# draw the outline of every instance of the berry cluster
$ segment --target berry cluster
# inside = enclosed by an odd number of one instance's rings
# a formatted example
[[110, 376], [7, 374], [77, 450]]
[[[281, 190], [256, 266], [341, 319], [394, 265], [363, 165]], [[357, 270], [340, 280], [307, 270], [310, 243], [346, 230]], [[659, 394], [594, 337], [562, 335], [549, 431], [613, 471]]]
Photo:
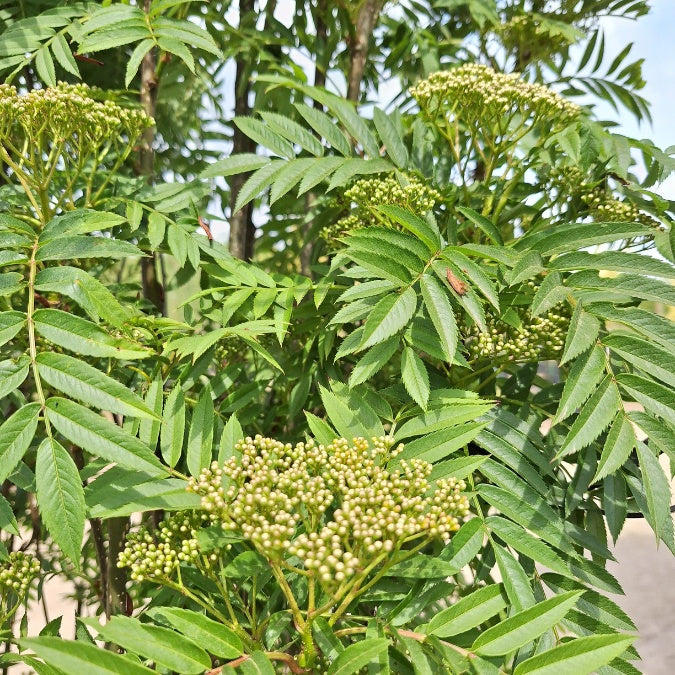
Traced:
[[341, 219], [331, 226], [324, 228], [321, 233], [321, 237], [331, 243], [336, 244], [335, 240], [342, 235], [361, 228], [376, 224], [385, 224], [392, 227], [398, 226], [383, 215], [376, 221], [369, 209], [381, 205], [392, 205], [399, 206], [417, 214], [422, 215], [431, 210], [440, 199], [441, 195], [414, 176], [406, 176], [405, 184], [390, 175], [384, 178], [369, 178], [356, 181], [352, 187], [345, 191], [344, 196], [350, 203], [355, 203], [357, 207], [356, 213], [352, 214]]
[[475, 125], [479, 128], [486, 128], [503, 119], [531, 120], [532, 123], [546, 121], [555, 129], [561, 128], [578, 118], [581, 108], [542, 85], [525, 82], [518, 73], [503, 74], [483, 65], [470, 63], [447, 71], [433, 73], [426, 79], [417, 83], [410, 91], [422, 111], [433, 120], [441, 115], [459, 119], [466, 123]]
[[34, 556], [20, 551], [9, 553], [8, 557], [0, 563], [0, 595], [4, 596], [12, 593], [21, 599], [25, 597], [32, 582], [38, 575], [40, 571], [40, 563]]
[[237, 453], [221, 467], [215, 463], [190, 482], [188, 489], [201, 495], [203, 509], [221, 522], [224, 528], [241, 534], [269, 559], [276, 562], [293, 555], [326, 586], [340, 584], [356, 572], [377, 564], [410, 541], [448, 539], [469, 512], [468, 500], [461, 493], [466, 484], [453, 478], [437, 482], [433, 490], [428, 480], [432, 465], [419, 460], [401, 461], [392, 470], [386, 467], [402, 451], [402, 445], [394, 449], [392, 437], [347, 440], [339, 439], [326, 446], [310, 441], [293, 445], [257, 436], [242, 441], [236, 445]]
[[127, 535], [125, 549], [119, 554], [117, 567], [130, 569], [130, 579], [142, 582], [144, 579], [167, 580], [171, 578], [181, 563], [194, 563], [201, 555], [196, 537], [198, 530], [210, 521], [208, 514], [203, 512], [179, 512], [162, 522], [155, 532], [151, 534], [145, 527]]
[[555, 358], [560, 355], [564, 347], [566, 334], [568, 330], [570, 317], [562, 308], [551, 310], [542, 316], [530, 317], [525, 308], [515, 308], [521, 322], [518, 328], [504, 322], [494, 316], [486, 318], [488, 333], [482, 333], [474, 326], [466, 332], [465, 344], [469, 352], [470, 361], [485, 359], [536, 362]]

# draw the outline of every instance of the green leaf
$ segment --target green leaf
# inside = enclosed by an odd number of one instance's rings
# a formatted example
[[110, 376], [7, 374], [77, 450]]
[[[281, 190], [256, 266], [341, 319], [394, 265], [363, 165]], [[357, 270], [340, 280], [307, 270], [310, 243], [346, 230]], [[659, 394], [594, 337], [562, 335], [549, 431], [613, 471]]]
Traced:
[[636, 448], [649, 510], [652, 516], [655, 535], [660, 539], [664, 533], [665, 521], [670, 518], [670, 502], [671, 494], [669, 482], [653, 451], [642, 442], [637, 441]]
[[24, 288], [23, 277], [21, 273], [17, 272], [9, 272], [7, 273], [0, 274], [0, 297], [9, 296], [20, 291]]
[[214, 415], [214, 407], [211, 388], [207, 385], [202, 391], [193, 410], [188, 439], [187, 450], [187, 465], [191, 475], [198, 476], [201, 469], [209, 466], [212, 458]]
[[665, 282], [635, 274], [622, 274], [612, 277], [602, 277], [595, 272], [586, 270], [573, 273], [568, 277], [566, 283], [568, 287], [580, 289], [598, 290], [603, 292], [603, 301], [613, 302], [612, 296], [616, 297], [617, 301], [628, 296], [656, 302], [661, 302], [670, 305], [675, 305], [675, 287]]
[[270, 112], [261, 112], [261, 116], [269, 128], [274, 132], [284, 137], [292, 143], [299, 145], [300, 147], [316, 157], [323, 156], [324, 149], [320, 142], [310, 133], [303, 127], [296, 122], [285, 116]]
[[0, 400], [13, 391], [23, 383], [27, 376], [30, 368], [30, 358], [23, 354], [19, 359], [15, 361], [11, 359], [0, 361]]
[[563, 285], [562, 276], [557, 272], [549, 272], [545, 277], [535, 294], [532, 300], [530, 311], [533, 316], [538, 316], [546, 312], [559, 303], [566, 299], [568, 291]]
[[432, 463], [442, 460], [459, 449], [465, 446], [475, 438], [485, 426], [485, 422], [471, 422], [434, 432], [407, 443], [402, 453], [398, 456], [396, 460], [408, 460], [413, 458]]
[[639, 376], [627, 373], [621, 373], [616, 376], [616, 380], [620, 387], [627, 392], [638, 402], [642, 404], [647, 412], [653, 413], [668, 421], [671, 425], [675, 425], [675, 410], [672, 390], [662, 385]]
[[81, 306], [94, 321], [98, 321], [100, 316], [114, 326], [119, 327], [129, 318], [129, 310], [123, 307], [106, 287], [85, 271], [69, 266], [59, 266], [42, 269], [36, 274], [35, 285], [36, 290], [47, 292], [55, 292], [68, 296]]
[[200, 175], [203, 178], [225, 177], [256, 170], [270, 163], [270, 158], [252, 153], [240, 153], [217, 161], [209, 165]]
[[153, 20], [152, 25], [156, 35], [173, 38], [182, 42], [194, 49], [200, 49], [219, 58], [223, 58], [223, 54], [208, 31], [200, 26], [188, 20], [174, 19], [164, 16], [159, 16]]
[[411, 280], [411, 275], [409, 270], [403, 265], [392, 259], [387, 255], [353, 249], [348, 249], [342, 254], [346, 255], [358, 264], [379, 278], [387, 280], [399, 287], [408, 285]]
[[113, 27], [98, 31], [86, 37], [79, 45], [78, 54], [86, 54], [120, 47], [132, 43], [139, 42], [145, 39], [150, 39], [151, 35], [147, 26], [133, 26], [127, 26]]
[[346, 391], [342, 392], [332, 391], [320, 386], [321, 399], [328, 417], [342, 438], [351, 439], [355, 437], [369, 438], [382, 435], [384, 431], [381, 423], [378, 417], [356, 389], [351, 392]]
[[529, 578], [519, 561], [505, 548], [499, 545], [493, 544], [493, 549], [500, 574], [503, 581], [506, 593], [511, 604], [516, 613], [534, 606], [536, 602]]
[[589, 397], [605, 372], [606, 362], [604, 352], [601, 347], [597, 346], [584, 355], [577, 358], [571, 368], [562, 392], [558, 409], [553, 420], [554, 425], [565, 419], [576, 411]]
[[20, 462], [32, 441], [36, 431], [41, 407], [39, 403], [30, 403], [20, 408], [4, 421], [0, 427], [0, 484], [4, 482]]
[[198, 675], [211, 666], [211, 660], [205, 651], [191, 640], [170, 629], [142, 623], [137, 619], [130, 617], [117, 615], [110, 618], [105, 626], [95, 625], [94, 627], [105, 640], [116, 643], [128, 651], [139, 654], [170, 670], [174, 670], [187, 675]]
[[147, 230], [149, 246], [152, 251], [155, 251], [161, 244], [164, 240], [166, 231], [167, 221], [161, 214], [155, 211], [149, 213], [147, 221]]
[[286, 166], [287, 162], [282, 160], [274, 160], [259, 169], [249, 177], [242, 187], [238, 194], [233, 213], [238, 212], [244, 206], [263, 192], [267, 187], [273, 183], [278, 173]]
[[[18, 537], [20, 534], [17, 521], [13, 511], [12, 505], [0, 494], [0, 531], [4, 531]], [[0, 546], [0, 560], [4, 560], [7, 554], [4, 544]]]
[[628, 413], [628, 418], [640, 428], [649, 438], [649, 444], [653, 449], [657, 448], [663, 453], [670, 454], [675, 452], [675, 430], [668, 424], [644, 413], [636, 411], [632, 411]]
[[248, 658], [247, 660], [243, 661], [239, 667], [243, 674], [244, 675], [250, 674], [253, 675], [275, 675], [275, 670], [273, 665], [264, 652], [258, 650], [253, 652]]
[[118, 675], [122, 672], [126, 675], [146, 675], [156, 672], [126, 657], [90, 644], [80, 640], [74, 641], [53, 637], [44, 636], [36, 638], [25, 638], [20, 641], [22, 648], [31, 650], [46, 662], [59, 668], [61, 672], [72, 673], [86, 673], [90, 675]]
[[393, 165], [388, 161], [383, 159], [367, 159], [356, 158], [352, 159], [346, 159], [335, 172], [328, 186], [327, 191], [329, 192], [337, 187], [341, 187], [347, 184], [350, 180], [356, 176], [384, 173], [388, 173], [394, 169]]
[[505, 275], [505, 280], [510, 287], [518, 283], [531, 278], [545, 271], [541, 255], [535, 251], [526, 251], [517, 261], [513, 266]]
[[393, 577], [420, 579], [428, 579], [443, 578], [457, 574], [461, 568], [458, 568], [451, 562], [430, 556], [418, 554], [408, 559], [395, 564], [387, 570], [386, 576]]
[[457, 348], [457, 326], [453, 310], [445, 290], [431, 274], [424, 274], [420, 280], [420, 287], [426, 310], [429, 315], [441, 341], [442, 347], [448, 362], [452, 362]]
[[[649, 235], [650, 231], [648, 227], [635, 223], [588, 223], [568, 226], [540, 238], [529, 246], [543, 255], [550, 256], [557, 255], [595, 245], [633, 238], [639, 236]], [[526, 236], [521, 242], [523, 247], [530, 241]]]
[[57, 397], [52, 397], [46, 401], [46, 414], [49, 420], [61, 434], [76, 445], [94, 455], [130, 468], [146, 472], [154, 476], [164, 476], [166, 471], [159, 461], [145, 444], [114, 423], [108, 421], [96, 413], [72, 401]]
[[473, 643], [471, 650], [486, 656], [498, 656], [508, 654], [532, 641], [560, 622], [571, 608], [576, 604], [583, 591], [570, 591], [545, 600], [532, 607], [517, 613], [485, 631]]
[[55, 542], [76, 567], [80, 568], [80, 557], [85, 520], [85, 503], [82, 483], [75, 463], [66, 449], [52, 438], [45, 438], [38, 448], [35, 466], [37, 500], [41, 516]]
[[602, 343], [630, 363], [644, 372], [661, 380], [672, 387], [675, 387], [675, 352], [668, 350], [636, 336], [613, 334], [603, 338]]
[[355, 365], [349, 379], [349, 386], [353, 387], [367, 380], [378, 372], [391, 358], [397, 350], [400, 343], [398, 336], [394, 336], [374, 346], [364, 354], [364, 355]]
[[610, 251], [592, 254], [584, 251], [578, 251], [560, 256], [549, 262], [549, 268], [561, 271], [574, 271], [588, 269], [635, 273], [666, 278], [675, 278], [675, 266], [644, 254]]
[[180, 58], [194, 75], [195, 72], [195, 62], [194, 57], [188, 46], [184, 41], [165, 35], [160, 35], [157, 41], [159, 48]]
[[185, 422], [185, 404], [183, 392], [177, 385], [168, 396], [164, 405], [160, 435], [160, 447], [163, 460], [169, 467], [175, 467], [181, 456], [184, 442]]
[[607, 375], [592, 395], [584, 405], [568, 433], [562, 446], [556, 456], [558, 458], [576, 452], [592, 443], [609, 425], [621, 406], [621, 399], [617, 388], [611, 377]]
[[45, 45], [36, 52], [34, 62], [40, 79], [46, 84], [51, 87], [55, 87], [57, 83], [56, 80], [55, 66], [47, 45]]
[[622, 323], [631, 329], [662, 345], [668, 349], [675, 349], [675, 323], [650, 311], [634, 307], [618, 307], [605, 303], [597, 303], [590, 306], [588, 310], [605, 319]]
[[138, 43], [134, 49], [128, 60], [125, 72], [125, 87], [128, 88], [136, 75], [145, 56], [155, 45], [154, 39], [146, 38]]
[[[110, 212], [87, 209], [79, 209], [54, 217], [46, 224], [39, 237], [40, 246], [44, 247], [46, 243], [58, 238], [101, 232], [127, 222], [124, 217]], [[110, 245], [115, 246], [116, 239], [106, 238], [108, 242], [114, 242]]]
[[99, 409], [140, 418], [156, 419], [156, 415], [146, 405], [141, 398], [128, 388], [116, 380], [104, 374], [95, 368], [73, 357], [53, 352], [44, 352], [37, 355], [36, 360], [40, 377], [57, 390]]
[[414, 436], [427, 435], [437, 431], [445, 430], [453, 426], [461, 425], [468, 421], [474, 421], [492, 408], [494, 404], [490, 402], [486, 402], [476, 398], [462, 399], [452, 398], [441, 401], [443, 406], [415, 417], [404, 424], [395, 432], [395, 436], [398, 441]]
[[51, 44], [51, 49], [54, 56], [57, 61], [62, 68], [79, 79], [81, 76], [76, 62], [73, 56], [70, 48], [63, 34], [59, 32], [55, 36]]
[[438, 557], [447, 562], [455, 568], [461, 570], [473, 560], [482, 547], [486, 531], [483, 523], [480, 518], [472, 518], [463, 524], [457, 532], [453, 534], [451, 541], [441, 552]]
[[581, 302], [577, 302], [572, 315], [567, 333], [563, 353], [559, 363], [561, 365], [575, 358], [587, 350], [596, 342], [600, 329], [600, 322], [594, 315], [584, 311]]
[[224, 575], [229, 578], [248, 578], [269, 570], [269, 563], [266, 558], [256, 551], [244, 551], [236, 556], [224, 569]]
[[[333, 156], [323, 158], [317, 159], [313, 159], [310, 167], [307, 171], [300, 184], [298, 190], [298, 196], [300, 196], [317, 185], [325, 180], [348, 160]], [[340, 133], [336, 128], [336, 133]]]
[[330, 426], [328, 423], [307, 411], [304, 411], [307, 422], [312, 435], [320, 444], [328, 445], [339, 436]]
[[459, 600], [449, 607], [436, 614], [424, 628], [424, 632], [429, 635], [435, 635], [441, 638], [445, 638], [461, 634], [483, 623], [504, 609], [508, 604], [501, 584], [492, 584], [473, 592]]
[[235, 446], [240, 440], [244, 439], [244, 434], [238, 419], [235, 414], [232, 414], [225, 425], [221, 437], [219, 444], [218, 457], [218, 464], [221, 465], [228, 459], [236, 453]]
[[441, 239], [439, 233], [433, 228], [423, 219], [407, 210], [395, 205], [382, 205], [376, 209], [421, 240], [427, 247], [430, 253], [435, 253], [441, 248]]
[[145, 418], [140, 421], [138, 435], [141, 441], [147, 445], [150, 449], [155, 449], [158, 441], [160, 432], [163, 398], [163, 382], [160, 376], [156, 376], [152, 381], [147, 391], [144, 402], [148, 409], [154, 413], [155, 417], [154, 419]]
[[163, 607], [153, 607], [145, 614], [152, 618], [168, 625], [177, 630], [198, 644], [203, 645], [211, 654], [227, 659], [233, 659], [241, 655], [243, 650], [242, 641], [232, 630], [200, 613], [184, 609]]
[[127, 517], [133, 513], [160, 509], [171, 511], [200, 508], [200, 499], [198, 495], [186, 492], [186, 482], [180, 479], [168, 479], [158, 480], [145, 473], [116, 466], [106, 471], [84, 489], [88, 516], [94, 518]]
[[576, 610], [610, 627], [620, 631], [637, 631], [636, 626], [627, 614], [614, 602], [602, 594], [595, 591], [589, 590], [579, 583], [556, 574], [548, 572], [540, 575], [541, 580], [555, 593], [563, 591], [583, 591], [583, 594], [577, 603]]
[[340, 652], [336, 658], [330, 665], [327, 671], [327, 675], [351, 675], [358, 672], [371, 661], [387, 650], [390, 642], [385, 638], [369, 638], [349, 645], [344, 651]]
[[308, 169], [313, 165], [315, 160], [311, 158], [303, 158], [299, 159], [290, 160], [276, 175], [270, 191], [270, 205], [272, 205], [294, 188], [307, 174]]
[[385, 146], [388, 155], [399, 169], [404, 169], [407, 167], [409, 159], [407, 150], [394, 124], [388, 115], [376, 106], [373, 110], [373, 121], [380, 138]]
[[292, 159], [295, 155], [292, 145], [284, 138], [280, 136], [259, 120], [249, 117], [234, 117], [233, 122], [241, 131], [258, 144], [268, 149], [275, 154], [288, 159]]
[[463, 215], [486, 234], [493, 242], [499, 246], [503, 246], [504, 244], [503, 239], [499, 230], [490, 220], [473, 210], [467, 207], [457, 207], [457, 211]]
[[626, 484], [625, 478], [619, 473], [606, 476], [603, 480], [602, 507], [603, 507], [608, 528], [615, 544], [625, 522], [627, 514], [627, 507]]
[[560, 675], [560, 673], [574, 673], [574, 675], [586, 675], [592, 673], [622, 654], [635, 638], [631, 636], [619, 635], [599, 635], [574, 639], [528, 659], [517, 665], [514, 671], [514, 675]]
[[478, 289], [493, 306], [500, 313], [500, 307], [498, 295], [494, 285], [492, 282], [478, 265], [462, 253], [459, 247], [446, 247], [443, 252], [443, 259], [448, 261], [466, 277], [468, 283]]
[[596, 482], [608, 475], [617, 471], [620, 467], [624, 465], [635, 446], [636, 442], [635, 434], [632, 426], [627, 417], [620, 411], [615, 418], [607, 436], [599, 462], [596, 473], [591, 482]]
[[24, 325], [26, 318], [25, 314], [17, 311], [5, 311], [0, 313], [0, 346], [4, 345], [16, 335], [17, 335]]
[[303, 103], [296, 103], [295, 106], [298, 111], [311, 127], [323, 138], [338, 152], [345, 157], [351, 156], [351, 147], [348, 140], [344, 134], [330, 117], [323, 112], [307, 105]]
[[345, 649], [343, 645], [335, 635], [327, 620], [322, 616], [317, 616], [312, 623], [312, 632], [314, 640], [324, 656], [331, 662]]
[[401, 367], [401, 375], [403, 383], [406, 389], [415, 402], [424, 410], [426, 409], [430, 391], [429, 381], [429, 377], [424, 363], [412, 348], [406, 346], [402, 354]]
[[366, 319], [362, 340], [359, 346], [360, 351], [383, 341], [400, 331], [406, 326], [414, 314], [417, 307], [417, 296], [413, 288], [409, 287], [400, 294], [393, 293], [381, 299], [375, 306]]
[[76, 315], [56, 309], [38, 309], [33, 315], [36, 331], [51, 342], [81, 355], [108, 358], [130, 360], [147, 358], [152, 355], [152, 351], [130, 340], [112, 336], [96, 324]]
[[574, 555], [574, 550], [565, 533], [563, 522], [547, 502], [524, 483], [515, 482], [509, 490], [495, 485], [483, 484], [476, 488], [480, 495], [501, 513], [535, 533], [546, 541], [560, 549]]

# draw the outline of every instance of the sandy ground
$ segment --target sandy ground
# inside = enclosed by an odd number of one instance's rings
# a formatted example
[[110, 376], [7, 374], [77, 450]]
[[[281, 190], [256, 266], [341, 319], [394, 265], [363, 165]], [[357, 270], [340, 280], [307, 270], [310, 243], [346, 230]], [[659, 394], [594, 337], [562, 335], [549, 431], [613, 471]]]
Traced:
[[614, 598], [638, 626], [640, 637], [635, 645], [642, 658], [642, 664], [637, 666], [647, 675], [670, 675], [675, 672], [675, 558], [663, 544], [657, 549], [654, 535], [647, 524], [641, 519], [632, 519], [627, 522], [614, 551], [618, 563], [610, 563], [607, 568], [620, 582], [626, 595]]

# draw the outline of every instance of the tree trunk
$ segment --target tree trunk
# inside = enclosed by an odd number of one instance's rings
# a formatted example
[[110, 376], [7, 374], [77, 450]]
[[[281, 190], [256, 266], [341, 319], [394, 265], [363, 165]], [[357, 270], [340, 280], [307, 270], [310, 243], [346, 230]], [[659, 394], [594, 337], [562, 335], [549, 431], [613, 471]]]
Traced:
[[378, 21], [381, 9], [383, 4], [382, 0], [365, 0], [359, 9], [354, 30], [354, 36], [349, 47], [350, 59], [350, 65], [348, 77], [348, 99], [355, 102], [359, 102], [361, 86], [366, 66], [371, 35]]
[[[235, 213], [234, 208], [239, 193], [250, 174], [237, 174], [230, 179], [230, 218], [229, 249], [234, 257], [245, 260], [250, 260], [253, 254], [255, 235], [255, 230], [252, 219], [252, 207], [250, 203]], [[235, 92], [235, 104], [234, 111], [236, 116], [245, 116], [250, 114], [249, 98], [251, 90], [249, 80], [250, 63], [242, 57], [236, 59]], [[256, 144], [235, 126], [234, 128], [232, 154], [255, 152]], [[240, 0], [240, 25], [247, 13], [254, 10], [254, 0]]]
[[[316, 11], [313, 15], [316, 31], [315, 53], [316, 57], [314, 80], [314, 87], [324, 87], [326, 82], [326, 71], [330, 62], [330, 56], [325, 53], [327, 45], [327, 27], [324, 17], [328, 10], [326, 0], [319, 0], [316, 7]], [[313, 258], [313, 242], [308, 238], [312, 224], [310, 220], [303, 228], [303, 234], [304, 244], [300, 254], [301, 274], [312, 277], [310, 266]], [[309, 213], [315, 201], [314, 192], [309, 192], [306, 197], [307, 212]], [[314, 107], [321, 110], [322, 106], [318, 101], [314, 100]], [[320, 63], [319, 55], [323, 57]]]

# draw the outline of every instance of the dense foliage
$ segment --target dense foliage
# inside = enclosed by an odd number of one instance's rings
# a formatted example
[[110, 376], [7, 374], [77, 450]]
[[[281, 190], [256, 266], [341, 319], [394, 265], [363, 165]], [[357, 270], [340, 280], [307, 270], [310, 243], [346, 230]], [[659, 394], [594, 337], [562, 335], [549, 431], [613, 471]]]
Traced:
[[[0, 665], [22, 662], [39, 673], [255, 672], [402, 673], [635, 673], [634, 625], [609, 596], [622, 590], [605, 566], [628, 515], [646, 517], [657, 538], [675, 553], [666, 462], [675, 459], [675, 333], [663, 310], [674, 304], [673, 205], [651, 190], [675, 168], [675, 159], [648, 142], [622, 136], [595, 115], [588, 94], [642, 118], [648, 116], [639, 61], [628, 61], [629, 48], [606, 57], [600, 16], [640, 17], [648, 10], [646, 1], [447, 0], [440, 2], [297, 3], [285, 21], [283, 5], [172, 0], [75, 3], [56, 8], [37, 0], [0, 9], [0, 165], [0, 481], [0, 626], [7, 648]], [[58, 618], [38, 635], [17, 618], [23, 605], [44, 601], [41, 582], [54, 573], [70, 582], [80, 610], [74, 635], [62, 635]], [[228, 248], [212, 236], [223, 217], [230, 223]], [[370, 104], [379, 86], [394, 93], [389, 107]]]

